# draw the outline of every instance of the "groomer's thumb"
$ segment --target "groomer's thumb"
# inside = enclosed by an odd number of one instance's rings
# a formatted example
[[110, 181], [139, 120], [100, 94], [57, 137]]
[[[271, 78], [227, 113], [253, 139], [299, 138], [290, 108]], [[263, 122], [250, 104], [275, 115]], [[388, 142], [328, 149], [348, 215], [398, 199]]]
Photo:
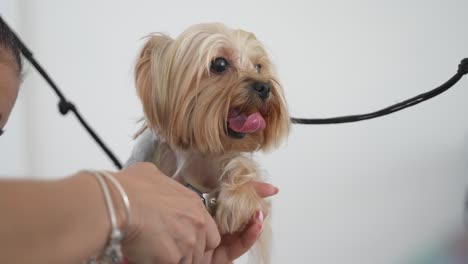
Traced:
[[253, 183], [252, 181], [253, 186], [257, 193], [260, 197], [264, 198], [275, 195], [279, 192], [279, 189], [271, 184], [267, 183], [254, 181]]

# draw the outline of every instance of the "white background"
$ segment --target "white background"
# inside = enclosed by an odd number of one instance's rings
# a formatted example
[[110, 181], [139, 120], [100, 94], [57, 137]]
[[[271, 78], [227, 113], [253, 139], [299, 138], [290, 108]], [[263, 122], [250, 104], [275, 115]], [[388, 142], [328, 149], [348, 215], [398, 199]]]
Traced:
[[[279, 71], [292, 114], [305, 117], [323, 117], [371, 111], [402, 100], [437, 86], [453, 75], [460, 60], [468, 55], [468, 1], [442, 1], [248, 1], [121, 1], [1, 0], [0, 13], [19, 33], [66, 94], [121, 160], [128, 158], [141, 109], [133, 87], [132, 69], [143, 35], [159, 30], [175, 36], [193, 23], [217, 21], [254, 32], [270, 51]], [[468, 122], [467, 118], [468, 82], [467, 78], [447, 93], [431, 101], [397, 114], [361, 123], [324, 126], [295, 126], [285, 146], [260, 158], [272, 182], [280, 187], [281, 192], [274, 200], [274, 228], [275, 232], [274, 263], [369, 264], [393, 263], [418, 252], [461, 224], [464, 192], [468, 182]], [[0, 175], [56, 178], [64, 176], [83, 168], [113, 168], [112, 164], [79, 125], [73, 116], [61, 117], [56, 108], [57, 99], [50, 89], [30, 66], [26, 66], [25, 78], [18, 101], [5, 135], [0, 138]]]

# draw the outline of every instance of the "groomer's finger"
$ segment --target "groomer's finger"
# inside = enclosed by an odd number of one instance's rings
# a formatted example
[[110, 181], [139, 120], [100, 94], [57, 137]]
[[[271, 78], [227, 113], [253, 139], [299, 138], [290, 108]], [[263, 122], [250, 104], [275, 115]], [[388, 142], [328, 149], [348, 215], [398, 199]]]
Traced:
[[203, 260], [205, 252], [205, 238], [203, 232], [200, 232], [203, 234], [199, 234], [201, 239], [198, 241], [196, 241], [196, 242], [192, 258], [192, 264], [200, 264], [205, 263]]
[[220, 244], [221, 238], [216, 224], [210, 214], [206, 211], [206, 241], [205, 250], [203, 251], [208, 251], [216, 248]]
[[271, 184], [262, 182], [254, 181], [252, 183], [257, 193], [260, 197], [265, 198], [270, 196], [275, 195], [279, 192], [279, 189]]
[[[179, 264], [191, 264], [195, 263], [193, 261], [192, 255], [187, 255], [187, 256], [182, 259], [182, 260], [177, 263]], [[155, 264], [157, 264], [156, 262]]]

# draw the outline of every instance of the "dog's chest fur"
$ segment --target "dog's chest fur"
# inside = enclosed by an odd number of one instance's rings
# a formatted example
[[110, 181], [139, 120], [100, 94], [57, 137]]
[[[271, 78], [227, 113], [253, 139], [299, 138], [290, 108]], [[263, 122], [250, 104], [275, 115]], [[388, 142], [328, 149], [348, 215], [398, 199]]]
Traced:
[[154, 163], [167, 175], [171, 176], [178, 181], [188, 183], [201, 192], [211, 192], [219, 187], [219, 178], [223, 172], [222, 159], [219, 157], [215, 157], [198, 153], [193, 153], [182, 151], [173, 151], [166, 143], [158, 142], [154, 150], [152, 161]]
[[164, 174], [172, 177], [182, 183], [188, 183], [201, 192], [211, 192], [219, 188], [220, 183], [220, 179], [223, 175], [226, 164], [232, 159], [240, 155], [239, 153], [233, 153], [218, 155], [206, 154], [174, 150], [152, 133], [150, 129], [146, 129], [138, 138], [131, 157], [127, 162], [126, 166], [130, 165], [136, 162], [150, 162], [155, 164]]

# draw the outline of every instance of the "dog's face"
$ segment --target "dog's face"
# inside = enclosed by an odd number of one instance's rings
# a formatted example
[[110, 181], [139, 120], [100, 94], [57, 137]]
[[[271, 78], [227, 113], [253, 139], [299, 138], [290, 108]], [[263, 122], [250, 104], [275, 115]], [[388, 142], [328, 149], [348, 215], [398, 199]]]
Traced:
[[263, 47], [253, 34], [240, 30], [232, 30], [221, 24], [200, 24], [189, 28], [174, 40], [165, 35], [154, 35], [149, 37], [138, 59], [136, 67], [136, 85], [138, 94], [142, 102], [147, 125], [165, 142], [178, 149], [208, 153], [218, 153], [234, 151], [250, 152], [260, 149], [265, 150], [278, 145], [288, 132], [290, 123], [286, 104], [281, 86], [276, 76], [272, 65]]

